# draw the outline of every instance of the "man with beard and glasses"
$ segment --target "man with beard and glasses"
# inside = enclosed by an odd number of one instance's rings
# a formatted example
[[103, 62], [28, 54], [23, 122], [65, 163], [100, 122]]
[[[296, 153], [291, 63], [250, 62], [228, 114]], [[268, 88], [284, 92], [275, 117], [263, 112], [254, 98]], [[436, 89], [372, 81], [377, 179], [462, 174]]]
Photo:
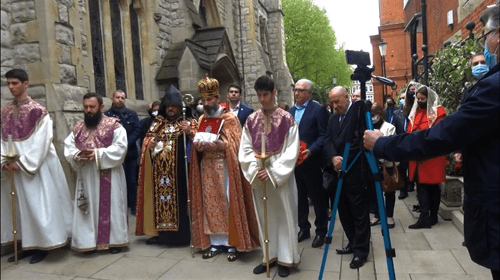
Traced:
[[83, 98], [84, 121], [77, 123], [74, 127], [72, 132], [64, 141], [64, 155], [66, 159], [77, 173], [76, 186], [75, 190], [76, 202], [73, 221], [73, 234], [71, 248], [75, 250], [84, 252], [109, 249], [112, 254], [121, 252], [121, 247], [128, 246], [127, 219], [127, 196], [125, 175], [122, 165], [127, 149], [127, 136], [126, 131], [120, 124], [118, 119], [104, 115], [101, 111], [104, 107], [102, 97], [95, 93], [86, 93]]
[[242, 131], [238, 118], [228, 110], [220, 106], [219, 85], [218, 81], [207, 77], [198, 82], [198, 90], [202, 97], [205, 114], [200, 117], [198, 130], [193, 141], [193, 147], [197, 150], [191, 153], [189, 189], [190, 198], [192, 202], [192, 242], [195, 248], [207, 249], [203, 254], [204, 259], [212, 258], [226, 248], [228, 252], [227, 259], [231, 262], [235, 261], [240, 251], [250, 251], [259, 246], [258, 226], [253, 205], [251, 186], [243, 176], [238, 159], [238, 151]]
[[135, 216], [136, 204], [137, 185], [138, 163], [139, 154], [136, 142], [141, 137], [141, 127], [137, 113], [125, 107], [126, 95], [122, 90], [116, 90], [111, 97], [112, 104], [111, 108], [103, 113], [109, 117], [114, 117], [119, 119], [121, 125], [125, 128], [127, 135], [128, 146], [126, 155], [123, 166], [125, 172], [127, 187], [127, 206], [131, 209], [131, 213]]
[[180, 92], [171, 84], [161, 102], [158, 116], [154, 119], [144, 139], [142, 147], [137, 198], [136, 235], [145, 235], [154, 236], [147, 240], [146, 244], [188, 245], [190, 241], [190, 229], [188, 213], [187, 196], [186, 166], [185, 157], [190, 152], [191, 142], [197, 127], [197, 122], [189, 116], [183, 122], [182, 107], [182, 97]]
[[[1, 241], [2, 245], [14, 242], [10, 187], [9, 177], [13, 175], [13, 180], [16, 205], [17, 229], [17, 238], [22, 241], [23, 251], [18, 253], [18, 260], [34, 254], [30, 261], [31, 264], [41, 262], [47, 255], [49, 250], [65, 246], [71, 233], [71, 218], [72, 208], [69, 190], [63, 170], [52, 141], [53, 135], [53, 124], [46, 107], [35, 101], [28, 96], [27, 90], [29, 86], [28, 75], [23, 69], [13, 69], [6, 73], [7, 84], [14, 99], [1, 107]], [[13, 160], [6, 157], [11, 152], [19, 156]], [[12, 256], [6, 261], [14, 262], [16, 257]]]

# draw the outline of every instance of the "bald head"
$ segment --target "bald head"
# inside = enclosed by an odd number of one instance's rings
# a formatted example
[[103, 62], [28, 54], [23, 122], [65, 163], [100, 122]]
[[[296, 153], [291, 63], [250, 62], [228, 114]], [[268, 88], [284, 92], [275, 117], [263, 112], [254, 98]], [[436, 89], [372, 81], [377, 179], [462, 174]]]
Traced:
[[335, 112], [341, 115], [345, 114], [348, 108], [350, 102], [348, 93], [347, 93], [346, 89], [341, 86], [337, 86], [337, 87], [332, 88], [330, 92], [329, 93], [329, 99], [332, 105]]

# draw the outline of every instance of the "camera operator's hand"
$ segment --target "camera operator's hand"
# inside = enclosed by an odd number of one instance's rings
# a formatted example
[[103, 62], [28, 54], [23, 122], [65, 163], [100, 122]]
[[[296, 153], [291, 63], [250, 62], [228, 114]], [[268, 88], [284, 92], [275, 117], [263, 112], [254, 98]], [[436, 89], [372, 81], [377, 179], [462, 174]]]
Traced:
[[373, 150], [375, 143], [381, 136], [383, 136], [380, 130], [365, 130], [363, 138], [364, 147], [369, 150]]

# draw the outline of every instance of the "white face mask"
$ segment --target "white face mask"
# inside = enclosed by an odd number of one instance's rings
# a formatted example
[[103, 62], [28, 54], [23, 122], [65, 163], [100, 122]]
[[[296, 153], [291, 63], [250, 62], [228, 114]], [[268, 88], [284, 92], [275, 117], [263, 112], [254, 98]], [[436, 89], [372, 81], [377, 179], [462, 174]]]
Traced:
[[373, 116], [372, 119], [372, 121], [374, 124], [379, 122], [380, 118], [381, 117], [375, 116]]
[[152, 111], [151, 114], [152, 116], [156, 117], [158, 114], [158, 110], [154, 110], [156, 111]]
[[203, 105], [202, 104], [198, 104], [196, 108], [199, 113], [202, 113], [204, 109]]

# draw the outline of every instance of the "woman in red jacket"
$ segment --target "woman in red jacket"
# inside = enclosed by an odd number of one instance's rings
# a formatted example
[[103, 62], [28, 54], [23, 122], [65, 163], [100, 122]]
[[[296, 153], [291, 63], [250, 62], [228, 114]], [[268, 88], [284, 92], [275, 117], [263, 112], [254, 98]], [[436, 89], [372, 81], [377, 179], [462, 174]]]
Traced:
[[[420, 215], [418, 221], [414, 224], [409, 226], [410, 229], [430, 228], [437, 223], [438, 219], [437, 215], [439, 208], [441, 194], [439, 184], [445, 181], [445, 157], [443, 156], [422, 161], [410, 161], [408, 172], [409, 180], [417, 183], [417, 198], [420, 205]], [[408, 133], [415, 131], [424, 130], [429, 128], [436, 124], [446, 116], [446, 112], [440, 104], [439, 97], [433, 90], [426, 86], [422, 86], [417, 89], [416, 100], [409, 115], [410, 123], [408, 126]]]

